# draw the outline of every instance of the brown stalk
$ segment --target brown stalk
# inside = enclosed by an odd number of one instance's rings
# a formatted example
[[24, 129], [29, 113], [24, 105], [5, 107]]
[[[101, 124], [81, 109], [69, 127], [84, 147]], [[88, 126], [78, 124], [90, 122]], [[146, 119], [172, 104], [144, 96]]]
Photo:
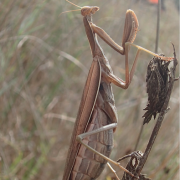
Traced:
[[144, 154], [140, 160], [140, 162], [136, 170], [136, 175], [139, 175], [143, 168], [145, 164], [149, 154], [154, 144], [156, 138], [160, 129], [161, 125], [165, 115], [169, 109], [168, 106], [169, 102], [173, 87], [174, 83], [175, 79], [176, 81], [175, 75], [176, 67], [178, 63], [176, 57], [175, 49], [173, 43], [174, 55], [173, 66], [170, 70], [170, 73], [169, 86], [166, 98], [163, 106], [159, 114], [157, 121], [155, 125], [149, 141], [146, 149], [144, 153]]

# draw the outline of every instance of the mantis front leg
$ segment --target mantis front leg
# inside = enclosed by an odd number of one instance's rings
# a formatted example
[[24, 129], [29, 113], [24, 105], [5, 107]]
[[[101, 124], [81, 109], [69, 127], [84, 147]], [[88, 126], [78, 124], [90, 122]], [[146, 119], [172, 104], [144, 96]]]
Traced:
[[[174, 59], [172, 57], [168, 57], [160, 56], [140, 46], [133, 44], [134, 41], [138, 30], [138, 26], [139, 26], [137, 18], [135, 14], [132, 10], [127, 10], [126, 15], [124, 30], [122, 41], [122, 46], [118, 45], [104, 30], [94, 24], [90, 22], [91, 27], [94, 33], [95, 33], [102, 39], [110, 46], [115, 50], [120, 53], [120, 54], [125, 55], [125, 81], [117, 77], [113, 76], [111, 76], [109, 77], [114, 84], [124, 89], [127, 89], [133, 77], [136, 66], [140, 51], [144, 51], [154, 56], [161, 58], [161, 60], [169, 61]], [[133, 65], [130, 71], [129, 73], [129, 71], [128, 54], [130, 45], [131, 46], [133, 46], [137, 48], [138, 49], [137, 51]]]

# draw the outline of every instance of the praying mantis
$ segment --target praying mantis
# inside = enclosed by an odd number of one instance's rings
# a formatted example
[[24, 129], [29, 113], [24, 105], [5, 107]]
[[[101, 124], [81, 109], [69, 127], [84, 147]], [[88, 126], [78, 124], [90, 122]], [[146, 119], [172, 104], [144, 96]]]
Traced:
[[[131, 175], [131, 176], [135, 176], [118, 163], [109, 158], [113, 145], [113, 134], [116, 130], [118, 118], [113, 94], [111, 85], [112, 83], [121, 88], [127, 89], [131, 82], [133, 77], [139, 54], [141, 50], [145, 51], [164, 60], [170, 61], [173, 58], [161, 57], [156, 54], [137, 45], [133, 44], [138, 30], [138, 20], [133, 10], [127, 10], [122, 41], [122, 46], [120, 46], [112, 40], [108, 34], [104, 30], [92, 23], [92, 15], [96, 13], [100, 8], [96, 6], [83, 6], [85, 7], [80, 7], [84, 25], [91, 49], [93, 60], [87, 78], [78, 112], [77, 118], [75, 123], [68, 154], [64, 173], [63, 180], [90, 180], [98, 178], [108, 161], [108, 165], [115, 175], [119, 179], [109, 163], [112, 163]], [[125, 81], [114, 75], [108, 60], [105, 56], [103, 51], [98, 42], [97, 35], [116, 51], [122, 55], [125, 55]], [[129, 46], [134, 46], [138, 49], [135, 58], [133, 65], [129, 72], [128, 56]], [[70, 2], [71, 4], [76, 5]]]

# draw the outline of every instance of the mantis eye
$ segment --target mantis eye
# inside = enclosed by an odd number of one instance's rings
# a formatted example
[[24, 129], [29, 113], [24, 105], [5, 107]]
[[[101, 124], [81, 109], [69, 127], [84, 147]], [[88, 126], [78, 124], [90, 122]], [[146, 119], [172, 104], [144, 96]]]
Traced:
[[82, 17], [83, 16], [87, 16], [89, 13], [90, 15], [91, 7], [87, 6], [84, 6], [81, 10]]
[[97, 10], [98, 12], [99, 8], [100, 7], [95, 6], [93, 7], [92, 8], [91, 13], [94, 14], [96, 13]]

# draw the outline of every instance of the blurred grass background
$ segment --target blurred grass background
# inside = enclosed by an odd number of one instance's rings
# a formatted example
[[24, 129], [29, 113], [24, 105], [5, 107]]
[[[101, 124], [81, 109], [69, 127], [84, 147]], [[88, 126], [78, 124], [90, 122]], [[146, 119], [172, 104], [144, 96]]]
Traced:
[[[44, 1], [38, 0], [12, 0], [1, 0], [0, 5], [0, 116], [0, 179], [5, 180], [61, 180], [65, 163], [72, 130], [77, 113], [83, 89], [92, 58], [87, 38], [84, 29], [82, 19], [80, 12], [72, 12], [59, 15], [61, 12], [77, 8], [68, 3], [64, 0], [48, 0]], [[114, 147], [111, 158], [115, 160], [134, 150], [143, 119], [142, 118], [147, 101], [146, 86], [145, 82], [146, 76], [146, 67], [152, 57], [142, 51], [134, 78], [128, 90], [123, 90], [113, 85], [113, 89], [119, 118], [118, 127], [115, 134]], [[135, 1], [131, 0], [106, 0], [92, 1], [74, 0], [72, 2], [80, 6], [89, 5], [95, 5], [101, 8], [93, 17], [94, 23], [102, 28], [119, 44], [121, 44], [125, 14], [126, 10], [130, 8], [134, 10], [138, 18], [140, 26], [135, 43], [148, 49], [154, 51], [155, 46], [156, 28], [156, 14], [157, 8], [144, 0]], [[179, 88], [178, 83], [176, 81], [170, 102], [171, 109], [167, 114], [165, 118], [160, 132], [143, 171], [155, 180], [163, 179], [170, 180], [179, 180], [179, 147], [179, 141], [178, 137], [179, 127]], [[159, 53], [163, 53], [167, 56], [173, 56], [172, 41], [174, 44], [179, 58], [179, 31], [178, 12], [174, 2], [170, 0], [165, 1], [166, 10], [162, 12], [161, 17], [160, 30]], [[100, 43], [116, 75], [124, 79], [124, 57], [117, 53], [100, 40]], [[156, 121], [152, 120], [149, 124], [145, 125], [139, 145], [138, 150], [144, 151], [155, 122]], [[107, 175], [113, 176], [107, 167], [99, 178], [104, 180]], [[131, 49], [129, 57], [131, 65], [136, 51], [135, 47]], [[119, 177], [122, 177], [122, 171], [117, 169]], [[127, 160], [123, 160], [122, 165], [126, 166]]]

